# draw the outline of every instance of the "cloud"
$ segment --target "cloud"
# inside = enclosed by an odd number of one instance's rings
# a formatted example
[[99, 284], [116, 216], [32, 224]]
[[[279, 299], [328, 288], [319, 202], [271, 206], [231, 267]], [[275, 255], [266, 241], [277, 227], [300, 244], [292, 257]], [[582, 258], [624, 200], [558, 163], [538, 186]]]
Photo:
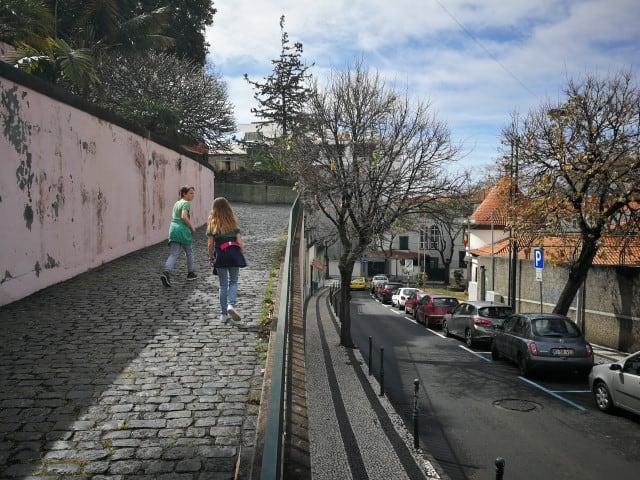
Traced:
[[208, 61], [214, 64], [227, 83], [238, 122], [244, 123], [255, 119], [249, 110], [256, 105], [251, 87], [241, 78], [245, 72], [255, 81], [272, 74], [272, 62], [280, 53], [280, 16], [285, 14], [285, 29], [291, 41], [303, 42], [305, 61], [316, 64], [311, 72], [321, 80], [333, 69], [342, 70], [360, 58], [373, 70], [378, 71], [414, 97], [430, 101], [439, 118], [449, 124], [455, 141], [464, 143], [470, 152], [464, 163], [477, 166], [493, 163], [500, 145], [500, 133], [514, 111], [524, 113], [549, 98], [560, 99], [568, 79], [581, 77], [589, 73], [604, 75], [637, 68], [640, 37], [637, 21], [640, 16], [640, 2], [632, 0], [540, 0], [535, 2], [494, 0], [396, 0], [392, 2], [358, 0], [326, 2], [301, 2], [297, 0], [216, 0], [217, 13], [205, 36], [211, 45]]

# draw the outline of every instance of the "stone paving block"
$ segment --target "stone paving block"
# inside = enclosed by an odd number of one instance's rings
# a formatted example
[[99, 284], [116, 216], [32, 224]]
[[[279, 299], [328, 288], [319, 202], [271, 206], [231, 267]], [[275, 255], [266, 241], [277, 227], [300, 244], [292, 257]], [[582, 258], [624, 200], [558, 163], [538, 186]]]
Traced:
[[[142, 478], [232, 479], [239, 448], [247, 449], [256, 427], [247, 398], [254, 384], [261, 385], [261, 361], [256, 352], [256, 333], [242, 326], [219, 324], [217, 281], [208, 268], [204, 227], [198, 229], [195, 240], [198, 281], [188, 283], [182, 274], [187, 268], [183, 257], [176, 263], [174, 288], [165, 289], [158, 276], [168, 253], [166, 242], [127, 255], [0, 309], [0, 434], [0, 478], [87, 478], [112, 480]], [[237, 205], [249, 266], [241, 270], [238, 307], [244, 319], [242, 325], [261, 316], [263, 293], [289, 217], [290, 206]], [[58, 474], [29, 463], [32, 452], [38, 452], [41, 458], [59, 460]], [[232, 425], [212, 435], [211, 429], [227, 416]], [[170, 458], [175, 448], [191, 448], [190, 452]], [[183, 460], [185, 472], [177, 472], [176, 465]], [[200, 459], [199, 471], [193, 471], [195, 458]]]

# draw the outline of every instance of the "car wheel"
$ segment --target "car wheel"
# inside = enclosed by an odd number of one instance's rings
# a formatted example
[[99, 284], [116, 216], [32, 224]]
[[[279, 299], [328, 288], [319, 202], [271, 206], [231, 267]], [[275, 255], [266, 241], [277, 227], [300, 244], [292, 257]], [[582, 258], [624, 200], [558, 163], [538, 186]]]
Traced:
[[500, 360], [502, 357], [494, 341], [491, 348], [491, 355], [493, 360], [496, 361]]
[[468, 327], [465, 331], [465, 342], [468, 347], [472, 347], [473, 345], [473, 339], [471, 330]]
[[614, 406], [610, 393], [605, 383], [601, 381], [599, 381], [594, 385], [593, 390], [594, 398], [596, 402], [598, 409], [604, 412], [608, 412], [612, 410]]
[[517, 363], [520, 375], [524, 377], [528, 377], [530, 373], [530, 369], [527, 364], [525, 356], [520, 352], [519, 351], [517, 359]]
[[450, 337], [450, 334], [446, 320], [444, 320], [442, 325], [443, 335], [444, 333], [445, 337]]

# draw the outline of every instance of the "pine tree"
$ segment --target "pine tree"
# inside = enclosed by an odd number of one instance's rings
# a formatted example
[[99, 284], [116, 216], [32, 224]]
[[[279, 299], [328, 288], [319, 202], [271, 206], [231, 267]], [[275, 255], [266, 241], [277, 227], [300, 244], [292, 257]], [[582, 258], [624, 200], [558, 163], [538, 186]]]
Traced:
[[[280, 19], [281, 39], [281, 53], [278, 59], [272, 60], [273, 72], [261, 82], [251, 81], [246, 73], [243, 78], [255, 89], [254, 97], [260, 106], [251, 109], [252, 113], [262, 120], [262, 127], [269, 125], [273, 127], [273, 136], [263, 138], [260, 145], [252, 145], [258, 149], [266, 152], [266, 156], [274, 162], [274, 167], [281, 171], [287, 167], [286, 153], [289, 148], [291, 137], [296, 135], [296, 131], [303, 123], [304, 106], [310, 91], [306, 83], [312, 76], [306, 72], [314, 64], [306, 65], [302, 62], [303, 44], [297, 41], [291, 45], [288, 34], [284, 29], [285, 18], [283, 14]], [[264, 134], [266, 129], [258, 129]]]

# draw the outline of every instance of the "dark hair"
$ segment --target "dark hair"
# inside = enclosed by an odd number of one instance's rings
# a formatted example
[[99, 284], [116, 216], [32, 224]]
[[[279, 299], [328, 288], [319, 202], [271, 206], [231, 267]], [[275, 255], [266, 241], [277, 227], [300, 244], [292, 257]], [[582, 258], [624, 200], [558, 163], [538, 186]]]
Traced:
[[195, 187], [186, 185], [181, 187], [179, 193], [181, 199], [184, 195], [186, 195], [191, 189], [195, 190]]

